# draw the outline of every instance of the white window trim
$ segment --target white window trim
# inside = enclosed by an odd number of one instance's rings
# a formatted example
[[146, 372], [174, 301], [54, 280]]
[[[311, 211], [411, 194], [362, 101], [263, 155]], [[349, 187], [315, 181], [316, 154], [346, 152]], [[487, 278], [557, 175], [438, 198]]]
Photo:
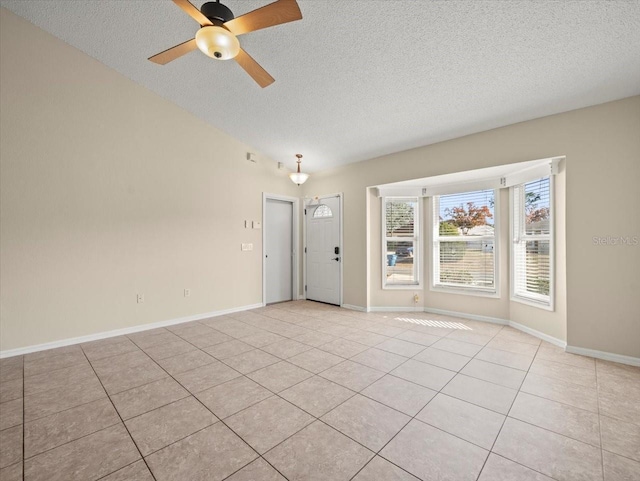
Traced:
[[[422, 241], [423, 235], [421, 219], [423, 204], [421, 197], [411, 196], [396, 197], [394, 196], [381, 197], [381, 278], [383, 290], [412, 290], [421, 289], [423, 284], [422, 277], [422, 266], [421, 262], [422, 256]], [[386, 231], [386, 204], [387, 200], [410, 200], [416, 202], [417, 212], [414, 212], [414, 234], [417, 239], [414, 251], [414, 271], [417, 282], [402, 284], [387, 284], [386, 268], [387, 266], [386, 249], [387, 242]]]
[[437, 196], [429, 197], [429, 210], [431, 218], [429, 237], [432, 246], [431, 253], [431, 259], [429, 277], [429, 291], [492, 298], [500, 298], [500, 262], [500, 189], [494, 189], [494, 195], [494, 288], [482, 288], [444, 285], [436, 283], [436, 278], [439, 272], [438, 268], [440, 263], [435, 260], [436, 253], [439, 260], [439, 241], [436, 237], [437, 232], [439, 238], [439, 216], [435, 213]]
[[[515, 258], [513, 233], [514, 213], [514, 202], [515, 188], [523, 185], [527, 182], [510, 187], [509, 217], [511, 222], [509, 235], [510, 239], [510, 300], [519, 303], [550, 311], [555, 311], [555, 279], [556, 275], [555, 266], [555, 175], [549, 175], [550, 183], [549, 187], [550, 199], [549, 205], [550, 209], [549, 236], [549, 258], [550, 273], [549, 288], [549, 299], [536, 299], [537, 295], [535, 294], [524, 296], [515, 292], [516, 281], [515, 280]], [[528, 239], [535, 241], [537, 236], [529, 236]], [[547, 240], [547, 236], [544, 236], [544, 240]]]

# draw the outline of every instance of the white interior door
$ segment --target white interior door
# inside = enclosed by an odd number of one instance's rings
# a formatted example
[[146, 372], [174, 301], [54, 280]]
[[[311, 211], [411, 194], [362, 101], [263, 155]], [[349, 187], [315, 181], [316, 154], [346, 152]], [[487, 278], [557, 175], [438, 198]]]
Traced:
[[306, 284], [307, 288], [306, 295], [307, 299], [333, 304], [340, 305], [341, 283], [340, 265], [342, 261], [342, 247], [340, 241], [341, 213], [340, 196], [321, 198], [315, 204], [306, 206]]
[[292, 263], [293, 251], [293, 203], [274, 199], [267, 199], [265, 207], [265, 244], [264, 248], [266, 279], [265, 301], [267, 304], [292, 300], [292, 287], [293, 267]]

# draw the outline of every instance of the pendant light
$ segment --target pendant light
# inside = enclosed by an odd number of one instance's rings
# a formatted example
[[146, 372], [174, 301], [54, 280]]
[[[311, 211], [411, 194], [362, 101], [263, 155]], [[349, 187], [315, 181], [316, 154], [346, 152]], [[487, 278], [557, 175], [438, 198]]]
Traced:
[[301, 164], [302, 154], [296, 154], [297, 160], [297, 172], [291, 173], [290, 172], [289, 176], [292, 181], [298, 185], [302, 184], [309, 178], [309, 174], [303, 173], [301, 171]]

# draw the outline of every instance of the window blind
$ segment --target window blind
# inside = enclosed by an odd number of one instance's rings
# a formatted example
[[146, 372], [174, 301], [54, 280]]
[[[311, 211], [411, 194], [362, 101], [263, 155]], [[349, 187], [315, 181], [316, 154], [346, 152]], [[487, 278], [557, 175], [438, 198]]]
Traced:
[[383, 286], [390, 286], [415, 285], [419, 283], [417, 261], [419, 254], [419, 200], [415, 198], [383, 198], [383, 218], [384, 230], [382, 251], [383, 255]]
[[545, 177], [512, 187], [512, 293], [513, 297], [551, 306], [552, 277], [552, 185], [550, 177]]
[[495, 190], [481, 190], [477, 191], [438, 196], [433, 197], [434, 213], [433, 217], [434, 249], [433, 253], [434, 275], [434, 286], [473, 289], [495, 292], [496, 278], [495, 280], [496, 264], [495, 250], [496, 245], [495, 228]]

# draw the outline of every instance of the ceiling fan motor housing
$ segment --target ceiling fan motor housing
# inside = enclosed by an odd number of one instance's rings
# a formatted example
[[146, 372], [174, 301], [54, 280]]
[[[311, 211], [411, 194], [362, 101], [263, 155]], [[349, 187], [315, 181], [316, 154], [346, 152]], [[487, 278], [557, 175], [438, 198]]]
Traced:
[[231, 20], [235, 18], [231, 10], [226, 6], [218, 2], [212, 2], [207, 2], [202, 5], [200, 9], [201, 13], [211, 20], [214, 24], [218, 22], [224, 23]]

